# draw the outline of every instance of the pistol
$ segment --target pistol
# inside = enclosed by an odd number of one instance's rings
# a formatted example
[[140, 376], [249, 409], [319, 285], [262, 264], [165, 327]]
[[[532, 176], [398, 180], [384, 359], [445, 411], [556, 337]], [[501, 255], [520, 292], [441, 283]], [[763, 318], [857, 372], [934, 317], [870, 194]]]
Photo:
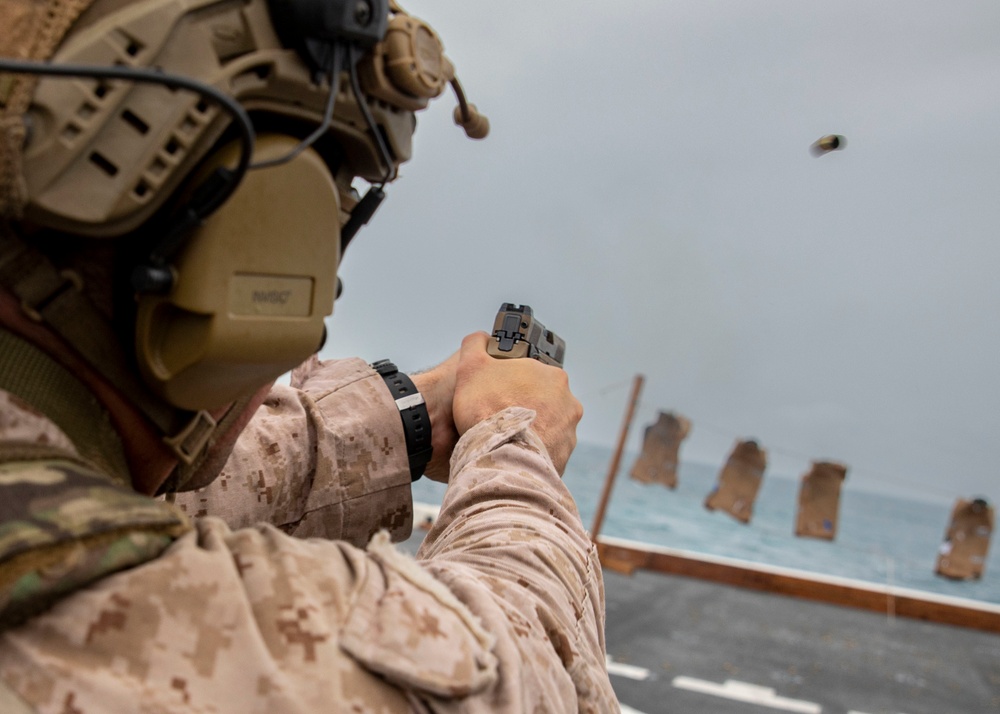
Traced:
[[533, 316], [532, 309], [526, 305], [517, 306], [511, 303], [502, 303], [495, 319], [491, 340], [488, 346], [488, 353], [495, 358], [534, 358], [546, 364], [558, 367], [563, 367], [565, 352], [565, 341], [547, 328]]

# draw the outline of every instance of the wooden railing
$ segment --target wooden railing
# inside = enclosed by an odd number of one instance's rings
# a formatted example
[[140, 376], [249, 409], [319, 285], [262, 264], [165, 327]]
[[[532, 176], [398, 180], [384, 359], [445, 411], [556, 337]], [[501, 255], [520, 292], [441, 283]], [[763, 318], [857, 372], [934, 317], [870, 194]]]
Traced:
[[1000, 606], [973, 600], [943, 596], [910, 589], [879, 585], [851, 579], [830, 576], [656, 546], [616, 538], [598, 537], [597, 546], [602, 564], [606, 569], [629, 575], [638, 569], [699, 579], [737, 587], [903, 617], [1000, 633]]

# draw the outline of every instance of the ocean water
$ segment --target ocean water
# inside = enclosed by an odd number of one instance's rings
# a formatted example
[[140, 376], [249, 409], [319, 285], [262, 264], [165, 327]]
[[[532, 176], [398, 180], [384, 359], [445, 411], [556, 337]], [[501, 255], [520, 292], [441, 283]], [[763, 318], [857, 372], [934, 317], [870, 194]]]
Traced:
[[[601, 535], [762, 563], [1000, 604], [1000, 550], [995, 535], [981, 581], [953, 581], [934, 575], [935, 559], [954, 503], [907, 498], [906, 494], [890, 495], [854, 489], [848, 477], [842, 492], [837, 540], [830, 542], [794, 536], [799, 480], [766, 473], [754, 507], [752, 522], [745, 526], [721, 511], [709, 512], [702, 506], [705, 497], [716, 483], [719, 465], [681, 462], [678, 488], [672, 491], [662, 486], [641, 484], [627, 476], [637, 453], [624, 453], [601, 529]], [[564, 479], [578, 504], [584, 524], [590, 530], [612, 456], [611, 449], [591, 444], [579, 444], [568, 465]], [[440, 504], [445, 486], [422, 479], [414, 484], [414, 500]]]

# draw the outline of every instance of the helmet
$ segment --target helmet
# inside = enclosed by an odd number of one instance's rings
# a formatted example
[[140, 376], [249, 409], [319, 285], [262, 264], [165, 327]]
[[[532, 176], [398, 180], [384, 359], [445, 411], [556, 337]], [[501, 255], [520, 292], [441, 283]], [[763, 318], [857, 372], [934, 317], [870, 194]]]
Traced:
[[[174, 408], [198, 413], [232, 403], [300, 363], [322, 345], [325, 317], [332, 313], [340, 253], [384, 197], [384, 187], [411, 156], [416, 114], [451, 83], [459, 100], [454, 119], [472, 139], [485, 137], [489, 123], [467, 102], [436, 32], [426, 23], [405, 13], [394, 0], [81, 0], [71, 3], [0, 0], [0, 15], [7, 37], [0, 41], [0, 83], [0, 217], [17, 223], [22, 237], [38, 231], [114, 242], [128, 258], [136, 304], [134, 318], [135, 359], [145, 387]], [[363, 198], [355, 188], [358, 177], [370, 185]]]

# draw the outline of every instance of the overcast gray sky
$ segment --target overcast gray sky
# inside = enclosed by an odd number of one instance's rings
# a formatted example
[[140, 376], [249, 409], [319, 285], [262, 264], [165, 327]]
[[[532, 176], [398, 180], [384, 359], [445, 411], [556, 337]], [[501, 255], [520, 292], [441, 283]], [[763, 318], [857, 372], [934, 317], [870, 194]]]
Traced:
[[[450, 120], [455, 98], [446, 95], [420, 116], [414, 154], [379, 213], [348, 251], [326, 356], [388, 357], [408, 371], [436, 364], [470, 331], [489, 328], [501, 301], [525, 303], [568, 343], [566, 369], [586, 410], [580, 440], [614, 445], [634, 373], [647, 380], [628, 446], [638, 450], [642, 431], [659, 409], [680, 411], [695, 424], [681, 457], [720, 464], [738, 437], [756, 437], [770, 452], [770, 472], [799, 476], [813, 457], [843, 460], [854, 486], [897, 488], [940, 499], [981, 494], [1000, 501], [997, 472], [1000, 227], [1000, 2], [851, 2], [647, 0], [613, 3], [440, 0], [411, 0], [403, 5], [437, 29], [469, 97], [491, 119], [491, 136], [473, 143]], [[845, 135], [848, 148], [816, 159], [809, 144], [830, 132]]]

